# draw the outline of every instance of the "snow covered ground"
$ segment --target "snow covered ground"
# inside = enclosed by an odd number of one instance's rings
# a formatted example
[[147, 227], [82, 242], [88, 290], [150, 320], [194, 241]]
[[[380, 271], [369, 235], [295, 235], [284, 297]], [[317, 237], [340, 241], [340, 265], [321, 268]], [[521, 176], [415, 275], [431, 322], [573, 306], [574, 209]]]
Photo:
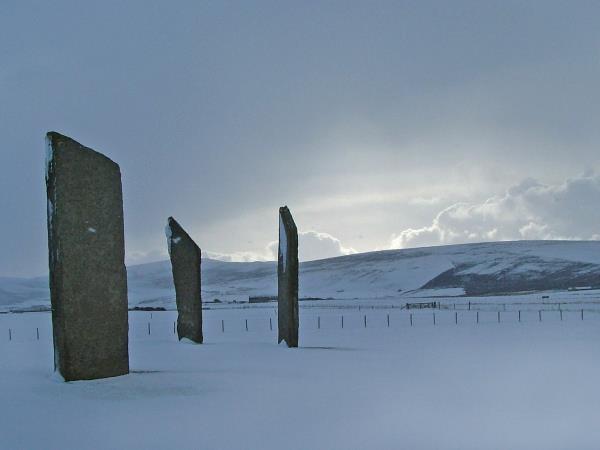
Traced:
[[535, 305], [524, 314], [519, 324], [516, 309], [523, 299], [515, 297], [498, 324], [496, 311], [482, 311], [479, 325], [475, 320], [476, 310], [437, 309], [435, 326], [431, 310], [413, 311], [413, 327], [409, 322], [411, 311], [389, 308], [385, 301], [363, 303], [359, 312], [356, 302], [334, 302], [323, 308], [306, 303], [301, 309], [300, 349], [290, 349], [276, 345], [276, 311], [271, 304], [234, 309], [226, 306], [204, 311], [205, 345], [178, 342], [173, 333], [174, 312], [130, 312], [130, 375], [97, 381], [65, 383], [53, 376], [50, 313], [0, 314], [0, 448], [13, 449], [166, 449], [478, 449], [598, 449], [600, 441], [597, 419], [600, 412], [600, 360], [597, 356], [600, 337], [600, 315], [589, 311], [582, 322], [577, 308], [564, 312], [562, 322], [557, 311], [545, 311], [540, 323]]

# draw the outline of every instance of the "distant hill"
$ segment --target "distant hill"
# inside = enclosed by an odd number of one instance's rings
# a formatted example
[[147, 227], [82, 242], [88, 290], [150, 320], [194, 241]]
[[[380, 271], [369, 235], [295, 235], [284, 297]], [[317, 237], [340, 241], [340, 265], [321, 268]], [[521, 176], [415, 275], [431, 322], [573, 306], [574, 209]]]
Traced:
[[[440, 296], [504, 294], [527, 291], [562, 290], [578, 286], [600, 286], [600, 241], [517, 241], [445, 246], [372, 252], [300, 263], [300, 297], [363, 298], [413, 296]], [[277, 295], [276, 262], [225, 262], [206, 259], [202, 264], [203, 298], [208, 301], [218, 298], [222, 300], [247, 300], [248, 296], [264, 296]], [[174, 293], [169, 260], [128, 267], [129, 301], [132, 305], [174, 307]], [[29, 279], [0, 278], [0, 309], [28, 308], [50, 304], [46, 277]]]

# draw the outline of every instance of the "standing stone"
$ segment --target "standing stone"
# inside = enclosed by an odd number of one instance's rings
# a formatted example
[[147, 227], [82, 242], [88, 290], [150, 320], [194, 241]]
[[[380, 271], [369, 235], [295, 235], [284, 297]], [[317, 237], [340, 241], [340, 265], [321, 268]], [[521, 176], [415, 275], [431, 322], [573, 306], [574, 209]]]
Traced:
[[49, 261], [55, 367], [66, 381], [93, 379], [123, 375], [129, 373], [128, 346], [128, 311], [126, 270], [124, 262], [124, 232], [121, 176], [119, 166], [107, 157], [67, 137], [50, 131], [46, 136], [47, 148], [46, 172]]
[[288, 347], [298, 347], [298, 333], [299, 325], [298, 302], [298, 238], [297, 229], [291, 214], [287, 206], [279, 208], [279, 239], [278, 264], [278, 343], [285, 341]]
[[202, 322], [201, 276], [201, 250], [175, 219], [169, 217], [166, 229], [167, 242], [169, 251], [176, 294], [176, 301], [178, 313], [177, 330], [179, 340], [187, 338], [194, 342], [203, 343]]

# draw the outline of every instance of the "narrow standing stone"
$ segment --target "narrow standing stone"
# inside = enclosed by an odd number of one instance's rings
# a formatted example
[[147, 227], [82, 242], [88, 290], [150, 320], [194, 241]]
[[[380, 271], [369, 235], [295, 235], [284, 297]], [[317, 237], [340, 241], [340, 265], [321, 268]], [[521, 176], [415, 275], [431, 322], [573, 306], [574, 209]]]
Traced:
[[298, 238], [297, 229], [291, 214], [287, 206], [279, 208], [279, 239], [278, 262], [278, 343], [285, 341], [288, 347], [298, 347], [298, 334], [299, 324], [298, 301]]
[[46, 173], [49, 261], [55, 367], [66, 381], [92, 379], [122, 375], [129, 373], [128, 348], [128, 313], [126, 269], [124, 262], [124, 235], [121, 175], [119, 166], [107, 157], [67, 137], [50, 131], [46, 136], [47, 148]]
[[201, 250], [175, 219], [169, 217], [166, 229], [167, 242], [169, 251], [176, 294], [176, 301], [178, 313], [177, 330], [179, 340], [187, 338], [197, 343], [203, 343], [202, 322], [201, 276]]

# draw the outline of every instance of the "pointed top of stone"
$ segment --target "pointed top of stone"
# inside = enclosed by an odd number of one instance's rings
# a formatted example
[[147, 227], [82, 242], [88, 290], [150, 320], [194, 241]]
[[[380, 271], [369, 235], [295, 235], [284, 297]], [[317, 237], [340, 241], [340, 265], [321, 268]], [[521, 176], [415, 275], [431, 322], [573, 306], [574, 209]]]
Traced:
[[168, 224], [166, 224], [170, 227], [182, 229], [181, 225], [171, 216], [167, 219]]
[[289, 209], [287, 206], [283, 206], [278, 209], [280, 210], [279, 211], [280, 217], [284, 224], [286, 228], [290, 228], [296, 232], [297, 232], [297, 230], [295, 222]]
[[190, 239], [191, 240], [193, 240], [189, 235], [177, 221], [176, 221], [172, 216], [168, 218], [167, 229], [171, 230], [170, 231], [170, 235], [168, 235], [168, 237], [172, 237], [174, 235], [183, 235]]
[[57, 132], [53, 131], [50, 131], [46, 133], [46, 138], [49, 139], [54, 142], [60, 140], [65, 140], [74, 141], [73, 139], [67, 136]]
[[178, 244], [182, 239], [189, 242], [193, 244], [199, 249], [199, 248], [195, 242], [177, 221], [173, 217], [169, 217], [165, 229], [165, 234], [167, 239], [169, 254], [171, 253], [171, 249], [173, 244]]
[[50, 131], [46, 133], [47, 153], [46, 158], [47, 166], [51, 160], [52, 161], [54, 152], [63, 150], [68, 151], [83, 151], [102, 159], [113, 164], [118, 168], [118, 164], [104, 154], [94, 150], [81, 144], [72, 138], [54, 131]]

